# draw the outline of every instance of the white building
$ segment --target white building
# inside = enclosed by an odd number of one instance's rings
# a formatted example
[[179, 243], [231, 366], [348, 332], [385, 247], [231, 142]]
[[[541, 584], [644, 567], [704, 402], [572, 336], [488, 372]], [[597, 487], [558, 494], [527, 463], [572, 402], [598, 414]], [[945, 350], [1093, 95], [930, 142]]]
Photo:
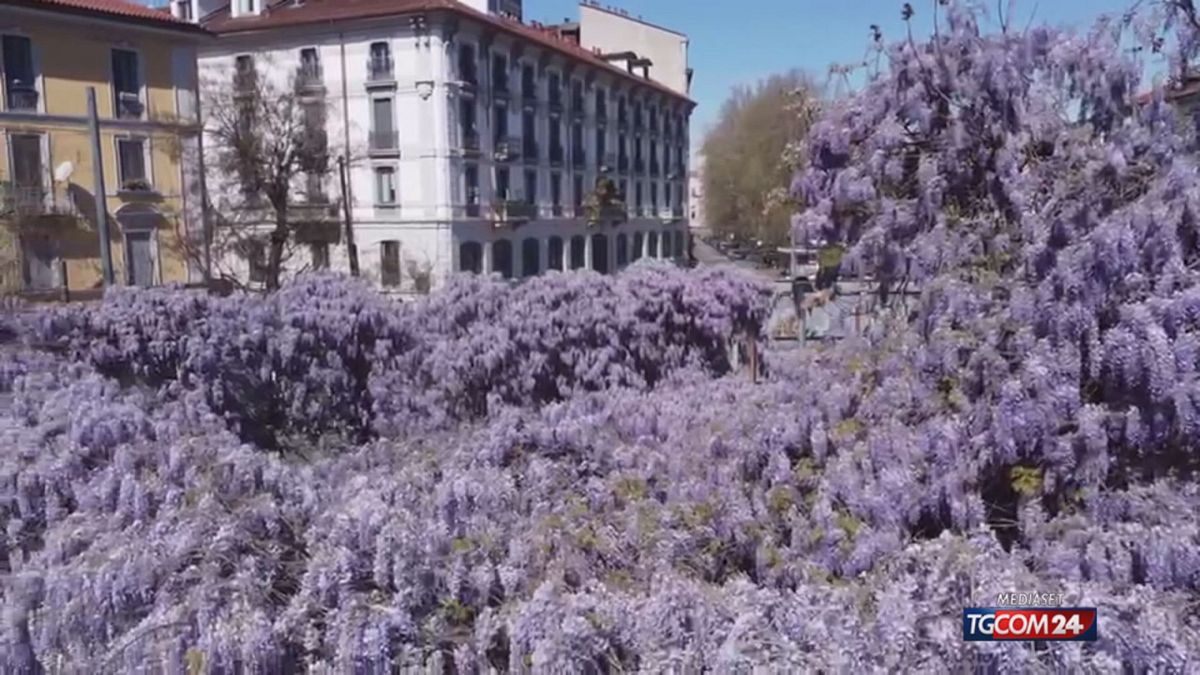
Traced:
[[[323, 118], [330, 148], [350, 157], [348, 193], [351, 229], [363, 274], [388, 288], [407, 293], [439, 285], [453, 271], [495, 271], [513, 279], [551, 269], [590, 268], [607, 272], [643, 256], [683, 259], [687, 249], [688, 120], [694, 104], [681, 91], [611, 63], [559, 29], [520, 22], [520, 0], [356, 0], [233, 0], [172, 0], [175, 15], [194, 18], [220, 37], [199, 55], [202, 81], [233, 84], [238, 68], [253, 65], [257, 75], [285, 85], [303, 79], [313, 100], [325, 102]], [[289, 269], [327, 265], [344, 269], [348, 258], [344, 223], [312, 237], [310, 253], [289, 260]], [[625, 209], [605, 208], [600, 221], [589, 223], [584, 206], [600, 175], [607, 175], [624, 196]], [[326, 216], [340, 220], [341, 189], [336, 171], [316, 184], [297, 186], [297, 193], [323, 193], [330, 201]], [[218, 191], [222, 176], [213, 176], [208, 185], [218, 211], [238, 208], [239, 190]], [[250, 275], [249, 263], [241, 263], [238, 274]]]

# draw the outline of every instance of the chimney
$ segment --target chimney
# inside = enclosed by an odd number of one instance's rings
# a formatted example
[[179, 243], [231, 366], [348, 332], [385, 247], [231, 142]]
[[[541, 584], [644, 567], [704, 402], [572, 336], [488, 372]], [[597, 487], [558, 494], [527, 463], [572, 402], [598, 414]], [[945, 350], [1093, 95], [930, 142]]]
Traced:
[[642, 75], [644, 79], [650, 79], [650, 63], [646, 62], [641, 65], [642, 71]]

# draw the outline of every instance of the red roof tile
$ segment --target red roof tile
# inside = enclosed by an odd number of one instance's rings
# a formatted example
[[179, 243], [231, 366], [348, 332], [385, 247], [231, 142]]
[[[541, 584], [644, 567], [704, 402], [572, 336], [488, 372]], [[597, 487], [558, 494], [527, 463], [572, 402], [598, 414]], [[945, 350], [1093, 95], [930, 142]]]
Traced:
[[203, 28], [176, 18], [169, 13], [128, 0], [5, 0], [5, 4], [25, 7], [33, 9], [92, 15], [101, 15], [118, 20], [130, 20], [137, 23], [144, 23], [166, 28], [197, 32], [206, 32]]
[[228, 34], [333, 22], [345, 20], [399, 16], [424, 12], [441, 11], [452, 12], [491, 26], [558, 52], [563, 55], [586, 63], [600, 70], [690, 103], [690, 99], [663, 84], [634, 75], [602, 59], [600, 55], [560, 36], [549, 26], [534, 26], [480, 12], [456, 0], [308, 0], [302, 5], [293, 5], [291, 0], [278, 0], [260, 16], [232, 18], [228, 6], [208, 16], [204, 21], [205, 28], [217, 34]]

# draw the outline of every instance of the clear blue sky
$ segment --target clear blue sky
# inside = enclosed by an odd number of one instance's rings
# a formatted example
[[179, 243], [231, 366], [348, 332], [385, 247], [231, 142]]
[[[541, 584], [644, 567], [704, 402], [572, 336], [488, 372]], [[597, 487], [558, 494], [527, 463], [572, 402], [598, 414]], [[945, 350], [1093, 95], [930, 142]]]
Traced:
[[[690, 38], [690, 62], [695, 71], [692, 96], [699, 104], [693, 118], [693, 138], [697, 144], [732, 87], [795, 67], [803, 68], [824, 84], [830, 63], [861, 62], [869, 41], [869, 25], [878, 23], [887, 40], [903, 37], [905, 28], [901, 16], [902, 0], [745, 0], [736, 3], [717, 0], [601, 0], [603, 4], [619, 7], [650, 22], [688, 34]], [[1122, 12], [1132, 5], [1132, 0], [1014, 0], [1015, 25], [1025, 25], [1033, 14], [1035, 21], [1055, 25], [1089, 25], [1100, 13]], [[525, 0], [524, 10], [527, 20], [555, 21], [578, 17], [577, 0]], [[926, 32], [930, 29], [934, 0], [911, 0], [916, 13], [913, 24]], [[994, 8], [997, 0], [987, 0], [987, 5]]]

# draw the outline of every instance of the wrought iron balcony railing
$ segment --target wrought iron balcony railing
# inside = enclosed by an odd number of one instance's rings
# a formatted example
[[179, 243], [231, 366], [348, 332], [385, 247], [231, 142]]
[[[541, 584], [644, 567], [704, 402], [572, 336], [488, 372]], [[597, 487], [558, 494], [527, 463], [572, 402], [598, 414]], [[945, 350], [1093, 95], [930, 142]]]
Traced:
[[323, 70], [320, 64], [308, 63], [298, 67], [296, 71], [296, 85], [299, 89], [306, 90], [320, 89], [324, 87]]
[[398, 138], [398, 131], [369, 131], [369, 150], [372, 152], [394, 152], [399, 149]]
[[495, 202], [492, 206], [492, 218], [499, 223], [514, 223], [527, 221], [537, 217], [537, 206], [522, 200], [507, 199]]
[[65, 192], [57, 192], [42, 186], [32, 186], [20, 185], [9, 182], [0, 184], [0, 217], [33, 218], [48, 216], [60, 216], [79, 217], [81, 214], [73, 199]]
[[11, 111], [36, 111], [38, 106], [39, 98], [39, 93], [34, 87], [26, 85], [16, 84], [10, 84], [7, 93], [7, 108]]

